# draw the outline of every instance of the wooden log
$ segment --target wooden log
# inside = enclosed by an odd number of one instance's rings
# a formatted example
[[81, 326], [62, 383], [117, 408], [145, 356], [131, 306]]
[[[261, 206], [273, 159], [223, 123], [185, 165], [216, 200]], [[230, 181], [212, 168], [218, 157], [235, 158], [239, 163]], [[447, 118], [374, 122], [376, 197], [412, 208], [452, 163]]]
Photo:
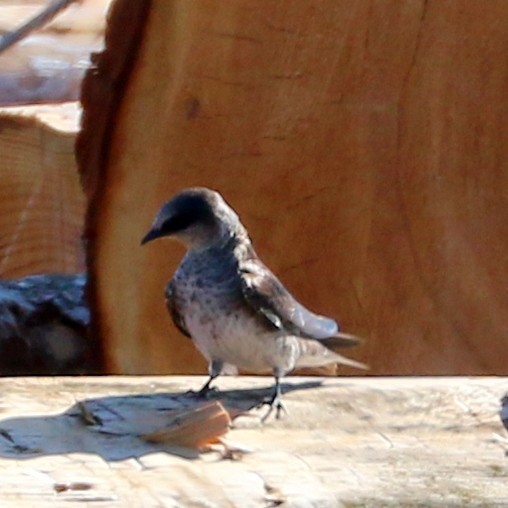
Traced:
[[[151, 444], [138, 437], [146, 428], [165, 419], [166, 414], [193, 401], [183, 393], [202, 384], [203, 379], [187, 377], [145, 378], [121, 377], [82, 378], [31, 378], [1, 379], [2, 413], [0, 421], [0, 462], [2, 508], [34, 507], [34, 499], [40, 508], [59, 508], [74, 503], [112, 507], [139, 506], [195, 506], [256, 508], [281, 505], [289, 508], [302, 506], [431, 507], [501, 507], [506, 505], [507, 435], [498, 416], [500, 400], [508, 386], [507, 378], [435, 378], [337, 379], [293, 378], [284, 385], [289, 417], [279, 421], [270, 420], [262, 427], [254, 413], [236, 419], [225, 439], [245, 451], [230, 461], [219, 452], [197, 453], [190, 449]], [[224, 378], [220, 399], [226, 406], [242, 402], [252, 405], [261, 398], [272, 381], [267, 378]], [[102, 417], [102, 429], [94, 422], [83, 421], [80, 403]]]
[[[80, 144], [80, 166], [92, 197], [88, 215], [88, 257], [92, 265], [92, 284], [97, 330], [103, 339], [111, 372], [195, 372], [205, 366], [189, 342], [171, 327], [163, 302], [162, 291], [183, 253], [175, 244], [137, 247], [159, 205], [183, 186], [206, 185], [219, 189], [241, 214], [260, 254], [289, 287], [306, 304], [341, 321], [345, 329], [368, 339], [360, 358], [377, 374], [506, 373], [505, 332], [508, 326], [508, 295], [504, 285], [508, 275], [508, 209], [506, 205], [508, 132], [505, 81], [508, 65], [499, 57], [508, 45], [508, 32], [499, 21], [508, 15], [507, 2], [380, 2], [337, 0], [310, 2], [303, 0], [211, 3], [205, 0], [154, 0], [141, 6], [119, 0], [110, 18], [109, 41], [94, 70], [86, 76], [84, 130]], [[131, 19], [138, 8], [143, 14]]]
[[75, 136], [78, 129], [79, 111], [77, 102], [56, 106], [38, 106], [0, 109], [0, 171], [2, 175], [0, 183], [0, 229], [1, 233], [0, 252], [0, 277], [13, 278], [31, 274], [52, 272], [75, 273], [84, 270], [84, 257], [82, 239], [85, 205], [85, 199], [77, 172], [74, 151]]

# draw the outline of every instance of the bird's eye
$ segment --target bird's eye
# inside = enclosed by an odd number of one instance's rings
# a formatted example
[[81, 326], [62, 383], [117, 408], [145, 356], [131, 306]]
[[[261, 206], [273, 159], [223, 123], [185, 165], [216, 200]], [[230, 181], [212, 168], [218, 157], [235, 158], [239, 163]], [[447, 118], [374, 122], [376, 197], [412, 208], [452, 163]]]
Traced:
[[194, 214], [188, 213], [180, 213], [180, 214], [172, 216], [163, 223], [161, 229], [165, 234], [169, 234], [178, 232], [182, 231], [186, 229], [195, 222]]

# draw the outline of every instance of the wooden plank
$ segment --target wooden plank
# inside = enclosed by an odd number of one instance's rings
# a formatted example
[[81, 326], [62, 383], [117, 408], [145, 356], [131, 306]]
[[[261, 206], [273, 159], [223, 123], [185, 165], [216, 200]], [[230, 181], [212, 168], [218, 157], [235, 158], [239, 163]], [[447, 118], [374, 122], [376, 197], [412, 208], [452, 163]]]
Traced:
[[508, 1], [403, 2], [274, 0], [211, 2], [207, 0], [149, 0], [149, 17], [128, 15], [141, 7], [135, 2], [117, 1], [109, 21], [109, 43], [85, 81], [85, 121], [79, 161], [91, 197], [88, 222], [91, 293], [110, 371], [124, 373], [196, 372], [205, 369], [199, 354], [171, 325], [163, 301], [162, 291], [183, 253], [172, 243], [138, 247], [159, 205], [183, 187], [202, 184], [218, 189], [241, 215], [261, 256], [302, 302], [341, 321], [344, 329], [368, 339], [358, 358], [371, 366], [374, 374], [506, 374], [505, 336], [508, 325], [508, 208], [505, 201], [508, 185], [507, 60], [500, 58], [508, 44], [508, 31], [500, 20], [508, 18]]
[[[72, 505], [119, 507], [131, 506], [156, 507], [197, 506], [220, 507], [312, 506], [349, 507], [501, 507], [507, 504], [507, 466], [505, 432], [499, 418], [500, 399], [508, 387], [507, 378], [292, 378], [285, 381], [285, 399], [290, 415], [261, 425], [256, 410], [236, 419], [226, 439], [245, 450], [224, 459], [218, 451], [199, 454], [188, 449], [149, 444], [137, 436], [156, 420], [164, 420], [165, 411], [196, 403], [184, 394], [188, 389], [198, 388], [204, 379], [195, 377], [104, 377], [100, 378], [27, 378], [1, 379], [0, 460], [0, 495], [2, 507], [64, 507]], [[220, 399], [228, 408], [253, 406], [265, 393], [264, 388], [271, 386], [271, 378], [220, 378]], [[106, 432], [84, 422], [79, 403], [83, 401], [92, 412], [101, 407]]]
[[0, 108], [0, 172], [2, 177], [0, 181], [0, 228], [1, 232], [0, 251], [0, 276], [7, 278], [21, 277], [28, 274], [54, 272], [73, 273], [84, 270], [84, 257], [82, 239], [85, 205], [85, 197], [81, 187], [75, 161], [74, 146], [79, 123], [80, 111], [77, 102], [54, 106], [33, 106]]

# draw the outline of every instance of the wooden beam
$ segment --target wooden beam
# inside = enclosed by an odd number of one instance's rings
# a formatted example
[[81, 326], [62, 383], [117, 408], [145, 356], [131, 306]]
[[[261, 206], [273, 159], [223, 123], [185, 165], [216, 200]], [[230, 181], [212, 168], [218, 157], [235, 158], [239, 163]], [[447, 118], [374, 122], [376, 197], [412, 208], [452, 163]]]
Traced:
[[[67, 507], [71, 501], [111, 507], [140, 506], [229, 506], [233, 507], [296, 506], [491, 507], [506, 505], [507, 436], [498, 416], [499, 400], [508, 388], [507, 378], [352, 378], [348, 379], [292, 378], [284, 382], [284, 395], [289, 414], [284, 420], [269, 420], [263, 427], [255, 410], [235, 419], [232, 430], [225, 436], [230, 452], [220, 446], [205, 454], [192, 449], [148, 443], [139, 437], [146, 429], [165, 420], [171, 411], [197, 403], [184, 392], [199, 387], [203, 379], [194, 377], [105, 377], [97, 378], [1, 378], [2, 414], [0, 421], [0, 446], [1, 508], [31, 507], [50, 508]], [[221, 378], [219, 400], [228, 408], [253, 406], [266, 394], [271, 378]], [[102, 415], [101, 423], [94, 420], [93, 414]]]

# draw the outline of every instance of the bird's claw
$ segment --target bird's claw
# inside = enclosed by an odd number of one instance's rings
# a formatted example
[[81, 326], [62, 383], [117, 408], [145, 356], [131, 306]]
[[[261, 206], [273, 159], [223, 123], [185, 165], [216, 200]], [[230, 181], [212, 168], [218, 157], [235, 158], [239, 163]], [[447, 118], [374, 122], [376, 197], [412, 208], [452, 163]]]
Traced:
[[276, 410], [275, 417], [276, 419], [280, 419], [283, 412], [287, 416], [288, 412], [280, 397], [276, 396], [270, 397], [265, 399], [256, 406], [260, 408], [266, 405], [269, 406], [268, 410], [265, 415], [260, 419], [263, 424], [270, 416], [274, 410]]
[[206, 400], [217, 394], [220, 391], [215, 387], [208, 387], [206, 386], [197, 391], [193, 390], [188, 391], [184, 394], [188, 397], [192, 397], [198, 399], [204, 399]]

